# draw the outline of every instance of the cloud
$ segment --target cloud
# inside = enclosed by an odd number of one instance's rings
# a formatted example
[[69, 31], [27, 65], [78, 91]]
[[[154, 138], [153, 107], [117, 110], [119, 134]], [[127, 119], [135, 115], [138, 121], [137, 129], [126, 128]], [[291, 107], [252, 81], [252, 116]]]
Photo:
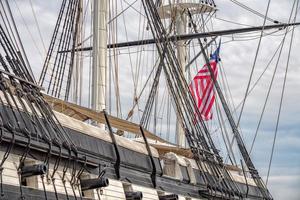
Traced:
[[[299, 199], [300, 193], [299, 188], [300, 176], [294, 175], [296, 176], [288, 176], [281, 175], [277, 176], [274, 176], [270, 177], [269, 182], [270, 180], [270, 185], [269, 185], [272, 189], [272, 194], [275, 200], [276, 199], [282, 200], [287, 199], [292, 199], [296, 200]], [[290, 169], [286, 169], [284, 170], [288, 170]]]

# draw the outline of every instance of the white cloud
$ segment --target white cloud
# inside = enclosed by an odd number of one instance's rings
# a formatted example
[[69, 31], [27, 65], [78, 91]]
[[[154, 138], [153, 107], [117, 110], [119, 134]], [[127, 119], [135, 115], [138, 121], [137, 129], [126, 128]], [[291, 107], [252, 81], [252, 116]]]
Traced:
[[[296, 176], [288, 176], [280, 175], [278, 176], [274, 176], [270, 177], [269, 182], [270, 180], [270, 185], [268, 185], [272, 188], [271, 191], [274, 198], [274, 199], [283, 200], [287, 199], [290, 200], [295, 200], [299, 199], [300, 194], [299, 185], [300, 180], [300, 176], [294, 175]], [[288, 170], [290, 169], [285, 169]]]

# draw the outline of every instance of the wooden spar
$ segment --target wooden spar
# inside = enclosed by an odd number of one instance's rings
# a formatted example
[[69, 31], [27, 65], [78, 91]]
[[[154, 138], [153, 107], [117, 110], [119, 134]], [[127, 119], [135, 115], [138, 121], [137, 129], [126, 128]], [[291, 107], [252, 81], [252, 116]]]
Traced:
[[[197, 39], [203, 38], [220, 36], [236, 34], [243, 33], [251, 32], [260, 31], [263, 29], [265, 30], [274, 29], [279, 28], [277, 29], [282, 29], [291, 26], [296, 26], [300, 25], [300, 21], [296, 23], [287, 23], [271, 25], [264, 26], [259, 26], [244, 28], [226, 30], [222, 30], [209, 32], [196, 33], [190, 34], [178, 35], [174, 35], [167, 38], [161, 38], [160, 41], [162, 42], [167, 40], [168, 41], [177, 41], [184, 40]], [[107, 48], [119, 48], [132, 46], [145, 45], [153, 44], [155, 43], [155, 39], [144, 39], [146, 40], [141, 40], [125, 42], [117, 43], [113, 44], [109, 44], [108, 43]], [[86, 47], [82, 48], [78, 48], [74, 51], [88, 51], [92, 50], [92, 47]], [[58, 53], [65, 53], [71, 51], [69, 50], [67, 51], [61, 51]]]

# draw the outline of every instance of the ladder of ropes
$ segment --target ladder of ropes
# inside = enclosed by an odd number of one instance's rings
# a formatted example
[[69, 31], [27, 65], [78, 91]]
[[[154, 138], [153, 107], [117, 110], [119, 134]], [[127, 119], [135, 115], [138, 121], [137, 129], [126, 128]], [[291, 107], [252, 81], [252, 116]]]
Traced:
[[[81, 12], [80, 4], [80, 0], [63, 0], [62, 3], [51, 41], [44, 64], [39, 80], [39, 85], [43, 86], [48, 94], [58, 98], [63, 98], [67, 100], [70, 92], [71, 78], [73, 71], [76, 41], [77, 36], [79, 27], [80, 12]], [[70, 49], [72, 50], [68, 52], [63, 52]]]
[[[157, 4], [152, 0], [141, 0], [154, 38], [156, 42], [157, 50], [161, 60], [160, 65], [157, 70], [153, 85], [146, 105], [145, 112], [141, 120], [141, 126], [147, 126], [158, 84], [161, 71], [163, 71], [167, 80], [167, 86], [172, 97], [178, 114], [182, 123], [187, 141], [191, 149], [198, 166], [201, 171], [201, 175], [207, 187], [202, 189], [202, 193], [210, 196], [215, 192], [219, 192], [226, 195], [228, 199], [233, 198], [233, 195], [243, 197], [239, 188], [232, 179], [229, 173], [225, 168], [224, 163], [216, 147], [204, 122], [201, 118], [195, 122], [194, 116], [201, 116], [194, 100], [191, 94], [183, 73], [171, 43], [157, 11]], [[200, 39], [198, 39], [201, 50], [211, 75], [216, 90], [223, 106], [223, 108], [228, 118], [238, 145], [239, 149], [252, 177], [257, 185], [263, 199], [273, 199], [265, 186], [254, 165], [247, 151], [237, 127], [234, 121], [218, 82], [215, 78], [207, 56], [205, 52], [204, 48]], [[195, 32], [197, 33], [197, 28], [194, 22], [192, 24]], [[188, 11], [191, 22], [193, 20], [189, 11]], [[204, 172], [211, 172], [209, 174]]]

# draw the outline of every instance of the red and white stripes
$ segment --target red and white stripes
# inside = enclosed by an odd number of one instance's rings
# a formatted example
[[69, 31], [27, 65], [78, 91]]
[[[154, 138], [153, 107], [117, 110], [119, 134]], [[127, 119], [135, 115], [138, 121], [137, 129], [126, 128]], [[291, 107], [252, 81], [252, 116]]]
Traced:
[[[195, 100], [197, 107], [198, 108], [201, 115], [202, 119], [206, 121], [212, 119], [212, 108], [215, 101], [215, 97], [214, 84], [212, 79], [208, 68], [206, 64], [197, 74], [191, 82], [189, 87], [193, 97]], [[217, 78], [218, 71], [217, 67], [217, 63], [216, 59], [211, 59], [210, 64], [211, 67], [213, 71], [215, 79]]]

